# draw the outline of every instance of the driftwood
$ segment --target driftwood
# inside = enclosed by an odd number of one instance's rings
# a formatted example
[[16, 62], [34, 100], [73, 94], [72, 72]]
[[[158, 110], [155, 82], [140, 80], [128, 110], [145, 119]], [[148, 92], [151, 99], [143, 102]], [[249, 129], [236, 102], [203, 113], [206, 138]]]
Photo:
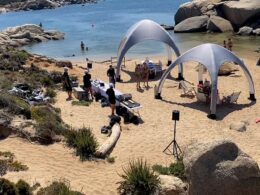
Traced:
[[112, 128], [112, 132], [110, 136], [97, 150], [95, 154], [95, 156], [104, 158], [113, 148], [116, 144], [118, 139], [119, 139], [121, 132], [120, 125], [116, 123]]

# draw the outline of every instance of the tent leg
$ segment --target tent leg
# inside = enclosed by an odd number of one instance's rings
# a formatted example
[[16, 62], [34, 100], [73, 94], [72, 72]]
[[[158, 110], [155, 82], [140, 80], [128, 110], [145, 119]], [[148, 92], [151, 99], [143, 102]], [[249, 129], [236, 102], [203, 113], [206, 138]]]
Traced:
[[217, 118], [215, 114], [208, 114], [207, 117], [214, 120]]
[[161, 94], [162, 93], [158, 93], [155, 95], [155, 99], [162, 99]]
[[120, 74], [116, 79], [117, 82], [121, 82], [122, 81], [120, 77]]
[[250, 94], [250, 97], [248, 99], [252, 101], [256, 101], [255, 94]]
[[184, 78], [182, 74], [183, 73], [178, 73], [178, 76], [177, 80], [184, 80]]

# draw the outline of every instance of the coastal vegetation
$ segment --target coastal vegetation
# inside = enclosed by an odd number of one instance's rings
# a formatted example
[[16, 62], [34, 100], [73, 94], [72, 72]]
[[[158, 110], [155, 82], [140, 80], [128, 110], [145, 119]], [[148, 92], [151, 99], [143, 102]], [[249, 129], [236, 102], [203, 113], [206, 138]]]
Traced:
[[65, 134], [66, 145], [69, 147], [74, 148], [75, 150], [76, 155], [79, 156], [82, 161], [87, 160], [94, 156], [95, 153], [97, 149], [98, 145], [97, 141], [90, 128], [83, 127], [83, 128], [76, 130], [70, 129], [72, 130], [67, 130]]
[[165, 166], [159, 165], [157, 164], [152, 166], [152, 169], [160, 174], [165, 175], [173, 175], [183, 180], [187, 179], [186, 178], [185, 172], [185, 168], [183, 162], [183, 161], [181, 158], [179, 161], [178, 159], [175, 163], [171, 163], [169, 166]]
[[142, 159], [136, 159], [138, 160], [133, 160], [129, 162], [129, 166], [128, 167], [123, 169], [124, 173], [124, 174], [120, 175], [123, 180], [119, 182], [118, 193], [122, 195], [132, 194], [139, 195], [149, 195], [154, 193], [159, 189], [160, 183], [159, 177], [156, 175], [146, 161]]
[[14, 160], [15, 156], [13, 153], [9, 152], [4, 152], [0, 151], [0, 176], [6, 175], [7, 171], [13, 172], [24, 171], [28, 170], [28, 167], [19, 162]]

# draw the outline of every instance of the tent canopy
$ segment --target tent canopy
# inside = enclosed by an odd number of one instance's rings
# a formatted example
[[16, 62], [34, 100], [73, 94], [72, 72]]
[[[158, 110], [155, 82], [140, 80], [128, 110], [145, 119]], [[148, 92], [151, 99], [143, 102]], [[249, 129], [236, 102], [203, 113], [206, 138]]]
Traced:
[[[149, 20], [142, 20], [131, 26], [121, 41], [118, 50], [118, 55], [117, 53], [118, 58], [117, 63], [117, 70], [116, 74], [117, 80], [120, 80], [120, 72], [122, 60], [129, 49], [136, 44], [147, 40], [151, 40], [160, 41], [164, 43], [169, 47], [175, 52], [176, 56], [180, 56], [180, 54], [179, 50], [168, 32], [158, 24], [153, 21]], [[179, 68], [179, 76], [182, 76], [182, 66], [180, 63]], [[172, 61], [172, 52], [167, 51], [170, 58], [169, 61]]]
[[195, 61], [199, 63], [204, 65], [208, 70], [211, 80], [212, 87], [211, 88], [211, 99], [210, 112], [209, 117], [214, 118], [216, 117], [217, 90], [218, 78], [218, 73], [221, 65], [227, 62], [233, 62], [237, 64], [241, 67], [245, 74], [249, 84], [249, 91], [251, 100], [255, 100], [255, 93], [254, 84], [250, 73], [245, 65], [235, 54], [224, 48], [220, 46], [215, 44], [207, 43], [208, 44], [203, 44], [189, 50], [175, 60], [168, 68], [163, 74], [158, 87], [156, 90], [156, 98], [161, 98], [161, 93], [164, 82], [170, 72], [176, 65], [189, 61]]

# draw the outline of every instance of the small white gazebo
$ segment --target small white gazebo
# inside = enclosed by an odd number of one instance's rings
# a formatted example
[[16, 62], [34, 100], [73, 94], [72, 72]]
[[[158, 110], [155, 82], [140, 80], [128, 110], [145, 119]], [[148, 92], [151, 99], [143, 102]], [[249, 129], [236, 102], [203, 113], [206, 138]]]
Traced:
[[[116, 77], [119, 82], [121, 80], [120, 76], [121, 64], [124, 57], [127, 52], [130, 48], [136, 44], [147, 40], [151, 40], [160, 41], [166, 44], [167, 46], [168, 59], [168, 63], [171, 64], [172, 60], [172, 50], [175, 52], [176, 56], [180, 56], [180, 53], [171, 36], [167, 31], [158, 24], [153, 21], [149, 20], [145, 19], [147, 20], [142, 20], [131, 26], [121, 41], [118, 49], [117, 60], [117, 66]], [[179, 67], [179, 78], [182, 78], [182, 64], [180, 64]]]
[[[211, 97], [210, 112], [208, 117], [215, 119], [216, 117], [217, 92], [218, 78], [218, 73], [221, 65], [227, 62], [233, 62], [240, 66], [244, 72], [248, 81], [249, 85], [249, 92], [250, 96], [249, 99], [255, 102], [255, 93], [254, 84], [252, 78], [249, 71], [242, 60], [239, 59], [235, 54], [224, 48], [218, 45], [214, 44], [206, 43], [208, 44], [203, 44], [189, 50], [177, 58], [168, 68], [164, 73], [156, 90], [155, 98], [160, 99], [161, 97], [161, 93], [163, 85], [167, 77], [171, 71], [176, 65], [189, 61], [195, 61], [205, 66], [207, 69], [211, 78], [211, 85], [212, 83], [211, 92]], [[201, 75], [198, 76], [201, 78]]]

